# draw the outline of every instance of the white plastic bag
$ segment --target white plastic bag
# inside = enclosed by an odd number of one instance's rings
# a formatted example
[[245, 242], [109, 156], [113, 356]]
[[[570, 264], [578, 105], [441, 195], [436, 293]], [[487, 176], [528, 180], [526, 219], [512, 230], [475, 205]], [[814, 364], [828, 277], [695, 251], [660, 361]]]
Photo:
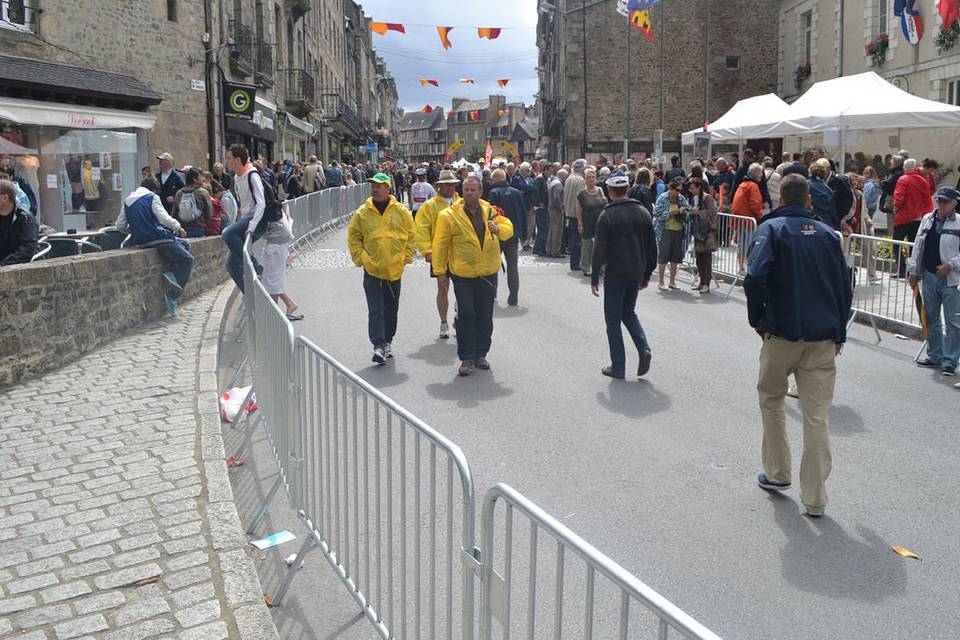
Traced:
[[[223, 393], [220, 398], [220, 408], [221, 418], [227, 422], [233, 422], [242, 417], [242, 404], [253, 386], [247, 386], [245, 387], [235, 387]], [[252, 394], [250, 400], [247, 405], [246, 412], [248, 413], [256, 410], [256, 401]]]

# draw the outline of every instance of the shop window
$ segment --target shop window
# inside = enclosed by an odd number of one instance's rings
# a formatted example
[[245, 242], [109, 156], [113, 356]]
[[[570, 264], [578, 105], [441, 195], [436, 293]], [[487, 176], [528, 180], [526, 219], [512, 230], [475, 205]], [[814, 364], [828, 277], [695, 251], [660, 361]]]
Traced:
[[176, 0], [167, 0], [166, 5], [167, 13], [167, 17], [168, 21], [175, 22], [177, 21], [177, 7]]
[[741, 59], [740, 56], [725, 56], [725, 69], [729, 71], [736, 71], [740, 69], [740, 63]]
[[0, 27], [29, 31], [33, 31], [33, 6], [37, 0], [0, 0]]

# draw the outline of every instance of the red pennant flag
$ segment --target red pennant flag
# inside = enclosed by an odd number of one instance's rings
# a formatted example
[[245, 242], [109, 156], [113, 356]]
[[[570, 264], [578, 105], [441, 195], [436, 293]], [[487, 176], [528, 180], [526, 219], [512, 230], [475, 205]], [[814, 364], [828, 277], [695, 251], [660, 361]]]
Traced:
[[448, 37], [449, 32], [452, 31], [453, 27], [442, 26], [438, 26], [437, 29], [440, 39], [442, 45], [445, 50], [450, 48], [452, 45]]
[[384, 35], [389, 31], [397, 31], [395, 32], [405, 33], [405, 29], [403, 25], [398, 23], [388, 23], [371, 21], [369, 25], [372, 31], [380, 35]]
[[435, 87], [439, 87], [438, 81], [434, 79], [423, 79], [419, 80], [421, 86], [425, 86], [425, 85], [429, 84]]
[[475, 79], [473, 78], [461, 78], [460, 80], [459, 78], [459, 82], [463, 84], [475, 84]]
[[501, 28], [492, 28], [482, 27], [478, 29], [478, 36], [481, 38], [486, 38], [490, 40], [496, 39], [500, 36]]
[[434, 110], [432, 106], [428, 104], [423, 107], [422, 112], [426, 113], [430, 113]]
[[488, 138], [486, 146], [485, 157], [486, 164], [489, 165], [492, 159], [492, 149], [491, 142]]
[[498, 78], [497, 83], [501, 88], [506, 87], [509, 81], [509, 79], [499, 79]]
[[480, 117], [480, 112], [478, 111], [473, 111], [469, 112], [469, 117], [471, 121], [479, 121]]

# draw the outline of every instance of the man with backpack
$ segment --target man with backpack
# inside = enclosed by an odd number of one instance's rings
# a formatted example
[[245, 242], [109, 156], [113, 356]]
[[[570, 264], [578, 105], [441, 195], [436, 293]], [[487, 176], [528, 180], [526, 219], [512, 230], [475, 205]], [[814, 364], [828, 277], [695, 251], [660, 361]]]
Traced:
[[[228, 169], [236, 176], [235, 185], [238, 201], [237, 221], [229, 225], [221, 234], [229, 250], [226, 265], [228, 273], [242, 292], [244, 291], [243, 246], [248, 235], [253, 243], [264, 234], [268, 223], [279, 220], [282, 215], [282, 206], [275, 191], [250, 162], [248, 149], [243, 144], [234, 144], [229, 147], [226, 157]], [[259, 272], [260, 268], [255, 258], [251, 257], [255, 269]]]

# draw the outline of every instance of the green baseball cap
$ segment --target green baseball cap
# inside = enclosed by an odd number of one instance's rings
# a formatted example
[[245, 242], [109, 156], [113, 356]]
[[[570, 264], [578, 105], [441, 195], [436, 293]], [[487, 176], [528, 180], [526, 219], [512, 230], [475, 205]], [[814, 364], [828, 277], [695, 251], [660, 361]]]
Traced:
[[391, 178], [386, 174], [381, 172], [376, 174], [370, 178], [367, 179], [367, 182], [373, 183], [386, 184], [391, 184]]

